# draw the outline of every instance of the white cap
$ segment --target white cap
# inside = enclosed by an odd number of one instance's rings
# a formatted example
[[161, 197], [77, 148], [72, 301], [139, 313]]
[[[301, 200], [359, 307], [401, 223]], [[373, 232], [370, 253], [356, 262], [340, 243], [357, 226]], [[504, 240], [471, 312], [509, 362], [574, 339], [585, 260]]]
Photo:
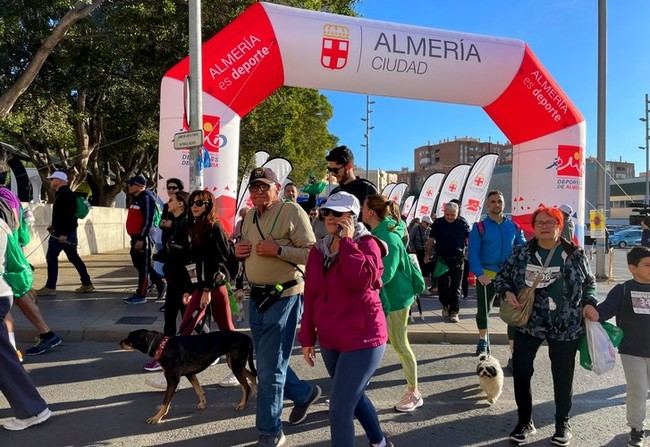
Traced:
[[427, 216], [423, 216], [425, 217], [422, 217], [421, 222], [427, 223], [428, 224], [432, 224], [433, 222], [431, 218], [432, 217]]
[[567, 204], [564, 204], [559, 207], [559, 208], [562, 212], [570, 216], [572, 216], [574, 212], [571, 206]]
[[67, 183], [68, 181], [68, 177], [66, 173], [62, 171], [57, 171], [59, 170], [55, 171], [52, 174], [46, 178], [51, 179], [58, 179], [63, 181]]
[[349, 193], [345, 192], [338, 192], [329, 196], [325, 204], [321, 205], [321, 209], [329, 209], [334, 211], [343, 212], [351, 212], [358, 217], [360, 213], [360, 207], [358, 199], [353, 195]]

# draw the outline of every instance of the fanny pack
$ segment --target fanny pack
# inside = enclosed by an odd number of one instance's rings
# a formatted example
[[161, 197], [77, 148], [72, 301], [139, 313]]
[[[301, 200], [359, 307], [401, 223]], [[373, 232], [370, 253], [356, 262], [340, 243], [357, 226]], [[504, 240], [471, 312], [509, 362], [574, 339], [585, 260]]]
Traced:
[[301, 280], [291, 280], [284, 283], [277, 283], [273, 285], [251, 285], [250, 298], [254, 303], [258, 313], [263, 313], [276, 303], [281, 300], [283, 291], [299, 284], [303, 281]]

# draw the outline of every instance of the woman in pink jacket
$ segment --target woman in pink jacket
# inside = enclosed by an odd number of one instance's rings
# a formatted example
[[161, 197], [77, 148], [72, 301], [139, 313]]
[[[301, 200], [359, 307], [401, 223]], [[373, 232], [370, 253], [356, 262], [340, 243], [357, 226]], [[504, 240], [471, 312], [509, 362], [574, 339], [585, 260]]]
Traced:
[[352, 195], [344, 191], [331, 195], [322, 207], [328, 234], [312, 248], [307, 263], [303, 314], [299, 336], [305, 360], [311, 367], [315, 364], [315, 342], [318, 338], [324, 363], [332, 380], [329, 415], [332, 445], [338, 447], [351, 447], [355, 446], [354, 425], [354, 416], [359, 420], [372, 446], [389, 447], [394, 446], [382, 433], [374, 406], [365, 394], [365, 389], [383, 356], [387, 339], [386, 323], [379, 295], [383, 270], [382, 257], [386, 252], [384, 244], [372, 236], [362, 223], [357, 222], [360, 210], [359, 201]]

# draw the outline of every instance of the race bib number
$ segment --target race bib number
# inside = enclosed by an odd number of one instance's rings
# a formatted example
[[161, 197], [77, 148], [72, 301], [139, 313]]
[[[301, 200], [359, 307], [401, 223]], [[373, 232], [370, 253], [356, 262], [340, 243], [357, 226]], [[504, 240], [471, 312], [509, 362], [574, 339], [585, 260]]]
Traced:
[[650, 292], [634, 291], [630, 291], [633, 309], [636, 314], [650, 314]]
[[557, 280], [561, 275], [561, 268], [558, 266], [552, 266], [545, 268], [544, 267], [532, 264], [528, 264], [526, 268], [525, 279], [527, 287], [532, 287], [537, 276], [541, 274], [541, 278], [536, 288], [543, 288], [548, 286]]

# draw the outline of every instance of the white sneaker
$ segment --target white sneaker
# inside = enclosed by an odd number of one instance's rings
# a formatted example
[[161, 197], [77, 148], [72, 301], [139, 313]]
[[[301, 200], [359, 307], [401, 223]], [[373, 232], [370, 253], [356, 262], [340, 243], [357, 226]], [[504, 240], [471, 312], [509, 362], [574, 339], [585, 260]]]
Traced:
[[165, 377], [164, 373], [160, 372], [159, 374], [148, 374], [145, 379], [145, 384], [157, 389], [162, 390], [167, 390], [167, 381]]
[[410, 391], [406, 391], [401, 400], [394, 407], [396, 411], [401, 412], [411, 412], [423, 405], [423, 400], [420, 392], [416, 390], [412, 392]]
[[237, 387], [241, 386], [241, 385], [235, 376], [231, 371], [230, 373], [223, 378], [218, 384], [218, 386], [227, 388], [230, 387]]
[[6, 430], [15, 431], [20, 431], [35, 425], [42, 423], [46, 421], [52, 416], [52, 412], [47, 408], [46, 408], [35, 416], [23, 419], [12, 418], [5, 422], [3, 426]]

